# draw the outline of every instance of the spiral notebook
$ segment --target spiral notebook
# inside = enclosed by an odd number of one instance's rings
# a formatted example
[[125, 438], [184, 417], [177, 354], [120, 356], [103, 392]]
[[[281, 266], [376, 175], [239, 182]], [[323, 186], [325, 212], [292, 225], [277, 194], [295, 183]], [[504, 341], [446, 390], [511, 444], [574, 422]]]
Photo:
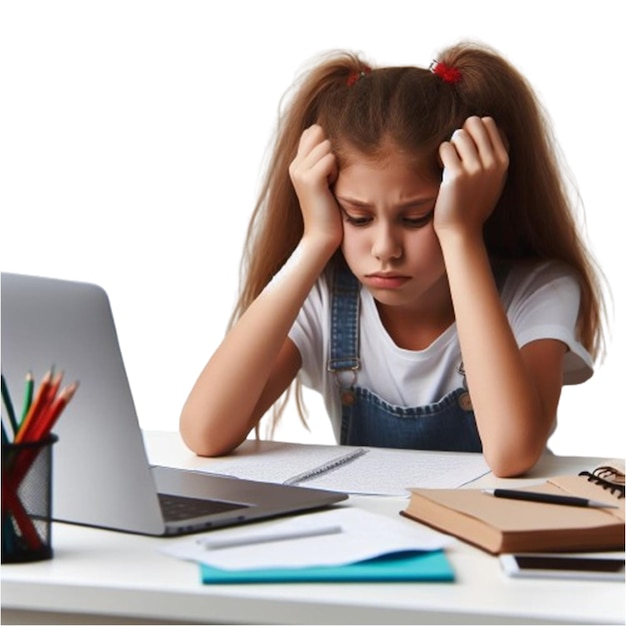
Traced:
[[454, 536], [493, 554], [512, 552], [577, 552], [623, 550], [625, 546], [624, 475], [622, 462], [602, 466], [574, 475], [552, 477], [541, 484], [525, 488], [529, 491], [560, 495], [570, 495], [615, 504], [617, 508], [591, 508], [496, 498], [484, 493], [481, 489], [412, 489], [409, 504], [401, 514]]
[[239, 478], [290, 485], [295, 485], [354, 494], [401, 496], [409, 496], [409, 488], [423, 486], [443, 488], [457, 488], [486, 474], [490, 471], [483, 455], [478, 453], [449, 452], [311, 444], [294, 444], [286, 442], [265, 442], [260, 450], [252, 440], [248, 440], [225, 459], [213, 459], [197, 470]]
[[620, 459], [612, 459], [602, 465], [597, 467], [592, 471], [582, 471], [579, 475], [587, 478], [588, 481], [601, 487], [619, 499], [624, 498], [625, 494], [625, 481], [624, 460]]

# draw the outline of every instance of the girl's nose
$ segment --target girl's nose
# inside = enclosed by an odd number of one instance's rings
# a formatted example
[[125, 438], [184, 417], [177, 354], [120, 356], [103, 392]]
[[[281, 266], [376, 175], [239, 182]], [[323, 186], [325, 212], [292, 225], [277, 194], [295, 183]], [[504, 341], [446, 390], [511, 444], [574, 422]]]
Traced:
[[402, 253], [402, 247], [400, 239], [395, 234], [392, 227], [381, 222], [374, 233], [374, 239], [372, 243], [372, 253], [374, 257], [381, 261], [395, 260], [401, 257]]

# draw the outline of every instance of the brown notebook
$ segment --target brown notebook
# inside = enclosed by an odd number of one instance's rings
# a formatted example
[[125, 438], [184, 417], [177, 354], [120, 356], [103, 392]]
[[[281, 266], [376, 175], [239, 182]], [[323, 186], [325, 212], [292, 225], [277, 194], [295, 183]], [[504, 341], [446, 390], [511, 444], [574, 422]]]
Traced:
[[597, 473], [591, 472], [584, 475], [558, 476], [523, 490], [562, 495], [571, 495], [618, 505], [618, 508], [599, 508], [570, 506], [497, 498], [476, 489], [412, 489], [408, 506], [401, 514], [449, 534], [494, 554], [510, 552], [558, 552], [623, 550], [625, 545], [625, 533], [624, 486], [599, 477]]

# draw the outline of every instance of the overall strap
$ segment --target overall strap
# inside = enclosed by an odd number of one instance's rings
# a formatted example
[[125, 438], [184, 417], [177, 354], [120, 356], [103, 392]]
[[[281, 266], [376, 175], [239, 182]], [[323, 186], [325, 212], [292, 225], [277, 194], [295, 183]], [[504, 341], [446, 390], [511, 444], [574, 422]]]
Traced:
[[333, 271], [331, 297], [331, 314], [330, 357], [328, 363], [328, 371], [337, 372], [348, 370], [356, 370], [360, 368], [359, 348], [360, 284], [347, 267], [337, 264]]

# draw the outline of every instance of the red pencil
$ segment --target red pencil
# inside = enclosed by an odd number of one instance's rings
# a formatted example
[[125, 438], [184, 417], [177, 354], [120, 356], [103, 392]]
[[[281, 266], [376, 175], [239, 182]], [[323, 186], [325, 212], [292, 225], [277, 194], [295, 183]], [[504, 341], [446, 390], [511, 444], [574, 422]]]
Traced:
[[[74, 394], [78, 386], [77, 381], [64, 388], [57, 398], [42, 412], [32, 424], [25, 438], [27, 442], [34, 442], [42, 440], [49, 435], [53, 427], [63, 410]], [[34, 448], [24, 450], [15, 458], [11, 459], [12, 467], [6, 479], [16, 491], [21, 482], [28, 472], [38, 455], [40, 449]]]
[[34, 441], [43, 439], [49, 435], [63, 410], [74, 395], [78, 387], [78, 381], [76, 381], [65, 387], [46, 409], [37, 420], [32, 429], [32, 437]]
[[2, 513], [3, 517], [8, 514], [13, 516], [22, 534], [22, 536], [31, 550], [39, 550], [42, 546], [42, 540], [38, 533], [33, 521], [25, 509], [16, 492], [10, 484], [2, 483]]
[[61, 371], [52, 379], [51, 384], [46, 393], [46, 397], [44, 399], [44, 406], [47, 406], [53, 401], [57, 394], [63, 377], [63, 372]]
[[[66, 387], [62, 391], [46, 412], [41, 415], [34, 424], [29, 435], [29, 441], [33, 442], [45, 439], [50, 433], [58, 418], [67, 404], [73, 396], [78, 386], [78, 382], [74, 382]], [[40, 450], [36, 448], [22, 450], [14, 461], [14, 465], [6, 478], [9, 486], [17, 493], [20, 484], [26, 475], [39, 454]]]

